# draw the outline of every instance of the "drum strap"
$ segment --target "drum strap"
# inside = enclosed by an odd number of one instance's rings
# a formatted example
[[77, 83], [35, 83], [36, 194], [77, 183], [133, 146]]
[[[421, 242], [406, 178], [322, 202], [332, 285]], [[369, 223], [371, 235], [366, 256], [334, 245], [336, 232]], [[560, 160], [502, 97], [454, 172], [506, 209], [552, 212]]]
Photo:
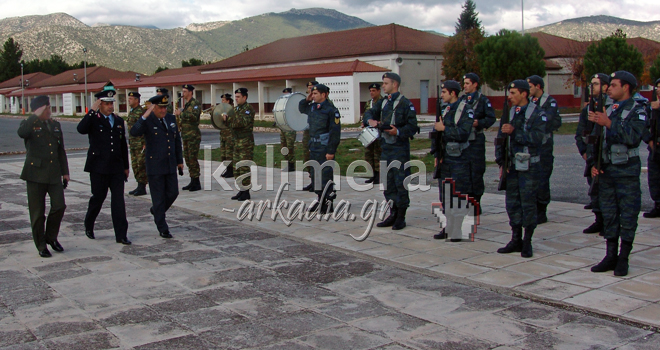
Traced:
[[[395, 115], [395, 110], [399, 103], [402, 95], [400, 94], [394, 102], [392, 108], [392, 117], [390, 123], [390, 125], [394, 125], [396, 124]], [[381, 110], [384, 109], [386, 105], [389, 100], [386, 98], [384, 98], [383, 101], [381, 108]]]

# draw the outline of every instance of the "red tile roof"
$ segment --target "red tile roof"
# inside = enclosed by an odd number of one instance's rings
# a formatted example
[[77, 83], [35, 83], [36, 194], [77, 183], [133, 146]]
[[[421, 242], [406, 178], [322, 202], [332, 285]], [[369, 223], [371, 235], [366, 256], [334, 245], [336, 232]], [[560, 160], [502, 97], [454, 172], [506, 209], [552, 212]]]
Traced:
[[[37, 83], [45, 79], [52, 77], [52, 75], [44, 73], [38, 72], [36, 73], [24, 74], [23, 78], [26, 80], [26, 84], [29, 80], [29, 85], [25, 88], [32, 86]], [[19, 75], [15, 77], [4, 82], [0, 83], [0, 89], [11, 88], [20, 88], [20, 84], [21, 76]]]
[[544, 58], [572, 57], [583, 56], [586, 50], [586, 48], [591, 43], [587, 42], [582, 42], [549, 34], [542, 32], [536, 32], [529, 34], [533, 37], [537, 38], [541, 47], [545, 50], [545, 54]]
[[[135, 72], [127, 71], [129, 72], [124, 72], [101, 66], [87, 67], [87, 83], [105, 83], [113, 79], [135, 79]], [[78, 84], [84, 84], [84, 68], [67, 71], [47, 79], [45, 79], [36, 84], [31, 84], [31, 87], [45, 87]], [[76, 74], [76, 81], [74, 81], [74, 74]]]
[[[71, 93], [85, 93], [85, 84], [75, 84], [73, 85], [64, 85], [49, 87], [37, 88], [33, 88], [24, 90], [24, 95], [27, 96], [50, 95], [56, 94]], [[87, 87], [88, 92], [97, 92], [103, 90], [103, 89], [107, 82], [91, 83], [88, 82]], [[6, 96], [21, 96], [21, 90], [15, 90]]]
[[441, 54], [448, 39], [438, 35], [405, 27], [397, 24], [389, 24], [389, 25], [377, 26], [318, 34], [299, 37], [282, 39], [250, 50], [215, 63], [202, 67], [201, 70], [214, 70], [230, 68], [309, 61], [324, 59], [355, 57], [368, 55], [394, 53], [408, 53]]

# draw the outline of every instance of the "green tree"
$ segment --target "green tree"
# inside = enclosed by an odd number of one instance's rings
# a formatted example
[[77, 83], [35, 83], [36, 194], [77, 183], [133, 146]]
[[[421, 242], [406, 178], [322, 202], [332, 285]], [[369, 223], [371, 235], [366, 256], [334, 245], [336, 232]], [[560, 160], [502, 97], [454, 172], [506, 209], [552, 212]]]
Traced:
[[209, 63], [211, 62], [205, 62], [200, 59], [192, 58], [187, 61], [183, 60], [181, 61], [182, 67], [199, 66], [204, 65]]
[[479, 13], [475, 11], [476, 7], [475, 3], [471, 0], [466, 0], [465, 4], [461, 6], [463, 10], [461, 13], [455, 26], [455, 30], [457, 34], [463, 31], [474, 29], [482, 29], [481, 21], [477, 18]]
[[163, 71], [169, 69], [168, 67], [163, 67], [159, 66], [159, 68], [158, 66], [154, 73], [155, 74]]
[[492, 89], [499, 90], [503, 89], [508, 83], [516, 79], [524, 79], [531, 75], [545, 76], [545, 72], [544, 51], [539, 44], [537, 39], [527, 34], [523, 36], [520, 33], [502, 29], [495, 35], [487, 38], [475, 47], [478, 63], [481, 68], [482, 78]]
[[652, 65], [649, 70], [650, 74], [651, 81], [652, 85], [656, 80], [660, 78], [660, 55], [658, 55], [656, 59], [654, 61]]
[[8, 80], [21, 74], [21, 67], [20, 65], [23, 52], [22, 51], [19, 44], [15, 42], [13, 38], [10, 38], [4, 43], [3, 48], [0, 52], [0, 82]]
[[626, 41], [626, 35], [619, 29], [608, 37], [605, 38], [588, 46], [584, 58], [584, 65], [588, 76], [598, 73], [604, 73], [608, 74], [620, 70], [625, 70], [640, 78], [644, 70], [644, 64], [643, 57], [640, 51], [632, 45], [628, 45]]
[[481, 74], [474, 47], [483, 41], [485, 37], [484, 31], [478, 18], [478, 12], [475, 11], [475, 3], [471, 0], [467, 0], [462, 6], [463, 10], [459, 17], [455, 26], [456, 32], [454, 36], [450, 37], [444, 48], [445, 53], [442, 63], [442, 73], [448, 79], [459, 80], [462, 75], [469, 72], [473, 72], [479, 75]]
[[[56, 75], [69, 70], [83, 68], [84, 66], [84, 61], [79, 62], [81, 63], [68, 64], [61, 56], [57, 55], [52, 55], [49, 59], [35, 59], [22, 63], [24, 63], [24, 73], [26, 74], [40, 72], [46, 73], [52, 75]], [[88, 62], [87, 64], [87, 68], [96, 66], [96, 64]]]

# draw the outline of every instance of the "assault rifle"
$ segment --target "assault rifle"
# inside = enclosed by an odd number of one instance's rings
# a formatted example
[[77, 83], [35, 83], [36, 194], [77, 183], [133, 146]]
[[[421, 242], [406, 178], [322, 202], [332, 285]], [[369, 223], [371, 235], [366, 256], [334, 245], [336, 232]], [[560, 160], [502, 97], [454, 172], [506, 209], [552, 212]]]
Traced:
[[[502, 137], [498, 137], [495, 141], [497, 145], [501, 146], [504, 161], [501, 168], [502, 170], [498, 187], [498, 191], [506, 190], [507, 174], [509, 170], [509, 165], [510, 161], [509, 156], [510, 151], [509, 148], [509, 134], [502, 133]], [[503, 109], [502, 116], [500, 120], [500, 129], [505, 124], [510, 124], [509, 116], [510, 118], [510, 109], [508, 105], [508, 99], [505, 98]]]
[[[443, 132], [436, 131], [435, 128], [429, 133], [429, 138], [432, 140], [436, 157], [439, 160], [434, 170], [433, 178], [437, 179], [441, 179], [441, 161], [444, 155], [444, 151]], [[436, 122], [442, 121], [440, 95], [440, 88], [437, 84], [436, 111]]]
[[[593, 127], [595, 131], [594, 135], [590, 135], [588, 139], [588, 144], [593, 144], [594, 156], [596, 157], [595, 166], [598, 172], [596, 176], [592, 178], [592, 181], [588, 193], [591, 197], [599, 194], [598, 185], [599, 174], [602, 168], [603, 146], [603, 127], [593, 122]], [[604, 112], [604, 100], [603, 95], [599, 90], [598, 97], [598, 102], [597, 106], [594, 106], [593, 98], [590, 104], [589, 111], [594, 112]]]
[[[660, 119], [660, 109], [653, 109], [651, 106], [651, 113], [650, 126], [651, 138], [654, 144], [652, 148], [651, 159], [656, 161], [656, 150], [658, 146], [657, 142], [660, 135], [659, 129], [660, 125], [660, 121], [657, 119]], [[651, 99], [652, 102], [658, 101], [657, 90], [657, 85], [654, 85], [652, 98]]]

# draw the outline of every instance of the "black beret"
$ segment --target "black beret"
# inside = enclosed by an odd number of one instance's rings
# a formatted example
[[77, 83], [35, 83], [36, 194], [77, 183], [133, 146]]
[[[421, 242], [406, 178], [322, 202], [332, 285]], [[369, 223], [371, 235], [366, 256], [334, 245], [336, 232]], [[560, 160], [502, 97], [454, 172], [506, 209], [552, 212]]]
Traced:
[[142, 95], [137, 92], [129, 92], [128, 95], [130, 97], [135, 97], [139, 99], [141, 96]]
[[544, 83], [543, 78], [537, 75], [533, 75], [529, 77], [528, 76], [526, 80], [530, 83], [536, 85], [540, 85], [542, 89], [543, 87], [544, 89]]
[[157, 95], [152, 97], [147, 101], [155, 105], [161, 106], [163, 107], [168, 106], [169, 102], [169, 98], [168, 95]]
[[526, 80], [518, 79], [519, 80], [515, 80], [509, 84], [508, 89], [513, 88], [515, 88], [521, 90], [525, 90], [529, 92], [530, 88], [530, 86], [528, 82]]
[[248, 92], [248, 89], [243, 87], [239, 88], [233, 93], [240, 93], [244, 96], [247, 96]]
[[307, 87], [317, 85], [318, 83], [318, 81], [311, 81], [307, 83]]
[[626, 82], [631, 85], [631, 90], [635, 89], [637, 85], [637, 81], [634, 75], [626, 71], [617, 71], [611, 74], [611, 78], [610, 80], [614, 79], [618, 79], [624, 82]]
[[195, 89], [194, 86], [193, 86], [189, 84], [186, 84], [182, 86], [183, 89], [187, 89], [189, 91], [193, 91]]
[[479, 83], [480, 79], [478, 75], [474, 73], [470, 72], [472, 73], [468, 73], [463, 76], [463, 79], [469, 79], [474, 83]]
[[380, 90], [381, 88], [380, 84], [376, 83], [371, 83], [373, 84], [369, 85], [369, 89], [372, 89], [373, 88], [377, 90]]
[[660, 85], [660, 78], [658, 78], [655, 82], [654, 84], [657, 86], [659, 83]]
[[604, 84], [609, 85], [610, 83], [610, 78], [607, 74], [601, 73], [597, 73], [592, 76], [592, 79], [597, 78], [600, 80], [601, 84]]
[[329, 89], [326, 85], [322, 84], [316, 84], [318, 85], [314, 85], [314, 88], [313, 86], [312, 91], [316, 90], [317, 91], [320, 93], [329, 93]]
[[49, 98], [50, 97], [43, 95], [42, 95], [35, 97], [30, 103], [30, 107], [32, 111], [34, 111], [44, 106], [50, 105]]
[[109, 90], [104, 90], [95, 94], [94, 96], [98, 99], [100, 99], [105, 102], [113, 102], [115, 101], [114, 96], [116, 93], [116, 91], [111, 89], [107, 89]]
[[286, 93], [292, 93], [292, 88], [286, 88], [281, 92]]
[[156, 91], [157, 93], [161, 93], [167, 95], [169, 91], [167, 88], [157, 88]]
[[388, 78], [392, 80], [397, 81], [400, 85], [401, 81], [401, 77], [398, 74], [391, 72], [387, 72], [383, 74], [382, 78]]
[[461, 91], [461, 85], [457, 81], [451, 80], [447, 80], [443, 82], [441, 86], [443, 88], [450, 89], [454, 90]]

